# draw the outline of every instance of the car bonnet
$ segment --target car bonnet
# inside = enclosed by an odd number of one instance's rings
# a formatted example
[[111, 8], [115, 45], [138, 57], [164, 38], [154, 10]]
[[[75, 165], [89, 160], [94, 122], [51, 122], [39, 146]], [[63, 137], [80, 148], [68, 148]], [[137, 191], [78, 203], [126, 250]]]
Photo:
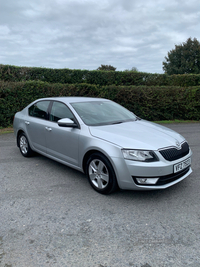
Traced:
[[123, 148], [141, 149], [150, 150], [156, 150], [167, 147], [176, 146], [177, 141], [181, 144], [185, 139], [181, 135], [172, 130], [162, 126], [142, 120], [137, 120], [139, 121], [127, 122], [117, 124], [101, 126], [95, 126], [89, 127], [91, 135], [95, 137], [109, 142], [119, 146]]

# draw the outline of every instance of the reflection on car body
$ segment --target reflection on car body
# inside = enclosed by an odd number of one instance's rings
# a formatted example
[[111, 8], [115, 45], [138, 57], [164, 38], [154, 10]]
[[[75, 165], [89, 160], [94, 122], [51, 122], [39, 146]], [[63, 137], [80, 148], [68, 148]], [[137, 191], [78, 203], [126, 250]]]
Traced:
[[27, 157], [32, 155], [34, 151], [85, 173], [86, 173], [90, 184], [97, 192], [104, 194], [108, 194], [114, 191], [118, 188], [132, 190], [144, 190], [163, 189], [173, 185], [184, 179], [192, 172], [191, 167], [191, 157], [192, 153], [186, 140], [179, 134], [165, 127], [140, 119], [130, 111], [110, 100], [97, 98], [77, 97], [57, 97], [53, 98], [45, 98], [34, 101], [21, 111], [15, 114], [14, 123], [14, 130], [16, 137], [18, 146], [23, 156]]

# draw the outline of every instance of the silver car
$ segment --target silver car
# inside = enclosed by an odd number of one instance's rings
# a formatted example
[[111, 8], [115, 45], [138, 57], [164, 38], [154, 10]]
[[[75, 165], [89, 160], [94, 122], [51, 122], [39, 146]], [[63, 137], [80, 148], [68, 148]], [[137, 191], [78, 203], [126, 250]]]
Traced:
[[167, 128], [141, 119], [128, 110], [112, 101], [106, 99], [82, 97], [56, 97], [52, 98], [45, 98], [34, 101], [21, 111], [15, 114], [14, 123], [14, 131], [18, 146], [23, 156], [28, 157], [37, 152], [52, 159], [83, 172], [87, 175], [90, 185], [98, 192], [104, 194], [108, 194], [114, 191], [118, 188], [132, 190], [144, 190], [163, 189], [173, 185], [179, 182], [191, 174], [191, 157], [192, 153], [186, 140], [179, 134]]

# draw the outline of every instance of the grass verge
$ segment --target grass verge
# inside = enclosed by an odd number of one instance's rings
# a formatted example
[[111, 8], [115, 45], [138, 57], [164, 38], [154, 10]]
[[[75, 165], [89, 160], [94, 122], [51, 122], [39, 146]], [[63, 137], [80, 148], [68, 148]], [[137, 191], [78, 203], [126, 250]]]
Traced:
[[161, 121], [152, 121], [155, 123], [166, 124], [181, 123], [200, 123], [200, 121], [190, 120], [165, 120]]
[[5, 128], [0, 128], [0, 134], [9, 133], [13, 133], [14, 131], [12, 126]]

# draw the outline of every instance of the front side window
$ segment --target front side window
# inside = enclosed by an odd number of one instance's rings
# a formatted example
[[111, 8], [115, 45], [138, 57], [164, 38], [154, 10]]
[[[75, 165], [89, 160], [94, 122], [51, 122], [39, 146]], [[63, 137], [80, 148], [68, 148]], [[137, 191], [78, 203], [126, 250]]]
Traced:
[[38, 102], [32, 105], [29, 109], [29, 116], [36, 117], [36, 118], [47, 119], [47, 112], [50, 101], [42, 101]]
[[50, 114], [50, 118], [49, 116], [50, 121], [52, 121], [56, 122], [61, 119], [66, 118], [70, 118], [68, 119], [74, 120], [74, 117], [72, 113], [66, 105], [60, 102], [55, 102], [57, 101], [53, 102], [52, 108]]

